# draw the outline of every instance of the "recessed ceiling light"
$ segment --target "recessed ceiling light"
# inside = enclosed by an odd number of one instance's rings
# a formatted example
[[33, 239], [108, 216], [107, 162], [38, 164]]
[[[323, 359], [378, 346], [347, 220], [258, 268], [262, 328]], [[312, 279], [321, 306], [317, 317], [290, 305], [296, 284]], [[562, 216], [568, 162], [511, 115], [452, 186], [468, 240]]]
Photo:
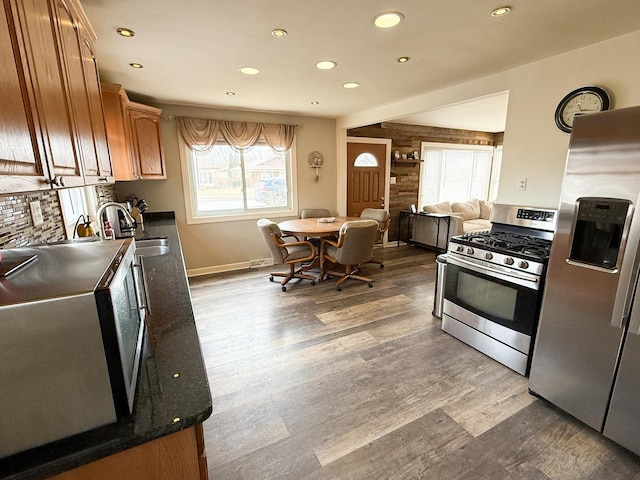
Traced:
[[380, 28], [389, 28], [393, 27], [397, 25], [403, 21], [404, 17], [401, 13], [397, 12], [385, 12], [375, 17], [374, 22], [375, 25]]
[[320, 103], [317, 101], [313, 101], [312, 100], [311, 105], [317, 105]]
[[286, 36], [287, 35], [287, 31], [282, 29], [275, 29], [271, 32], [272, 36], [273, 36], [277, 38], [282, 38]]
[[226, 95], [231, 96], [235, 96], [236, 94], [236, 93], [232, 91], [228, 91], [227, 93], [226, 91]]
[[132, 30], [127, 28], [118, 28], [117, 31], [118, 34], [124, 37], [133, 37], [135, 34], [136, 33]]
[[503, 16], [507, 14], [511, 11], [511, 7], [507, 6], [502, 6], [492, 10], [491, 15], [493, 17], [499, 17]]
[[316, 68], [323, 70], [327, 70], [335, 68], [337, 65], [337, 63], [333, 61], [325, 60], [326, 61], [321, 61], [316, 64]]
[[247, 75], [256, 75], [260, 73], [262, 71], [258, 68], [254, 67], [243, 67], [239, 69], [240, 72]]
[[359, 83], [355, 82], [347, 82], [342, 85], [342, 87], [346, 89], [350, 89], [357, 88], [359, 85]]
[[404, 56], [397, 58], [397, 62], [401, 63], [405, 63], [409, 61], [410, 59], [410, 57]]
[[139, 69], [143, 68], [143, 65], [139, 63], [130, 63], [129, 65], [134, 68]]

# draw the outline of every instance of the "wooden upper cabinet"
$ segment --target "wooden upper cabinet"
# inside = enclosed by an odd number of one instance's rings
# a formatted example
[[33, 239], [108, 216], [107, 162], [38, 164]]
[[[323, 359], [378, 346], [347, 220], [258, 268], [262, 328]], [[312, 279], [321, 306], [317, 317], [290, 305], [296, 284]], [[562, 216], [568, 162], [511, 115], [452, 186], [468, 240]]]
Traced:
[[0, 144], [0, 193], [40, 189], [44, 184], [48, 189], [47, 174], [43, 169], [45, 165], [44, 152], [44, 146], [39, 142], [35, 132], [39, 127], [30, 100], [27, 96], [23, 96], [23, 92], [26, 88], [24, 74], [16, 65], [7, 16], [0, 16], [0, 60], [2, 67], [0, 71], [0, 133], [2, 140]]
[[102, 89], [105, 111], [105, 117], [109, 147], [111, 154], [113, 173], [116, 180], [162, 179], [166, 178], [165, 163], [160, 131], [161, 110], [153, 107], [130, 101], [122, 85], [102, 83]]
[[113, 174], [116, 180], [120, 180], [127, 181], [140, 179], [140, 173], [133, 161], [133, 156], [130, 152], [130, 146], [131, 144], [128, 117], [128, 99], [126, 93], [121, 85], [109, 84], [103, 83], [101, 86], [105, 112], [105, 119], [108, 143], [111, 155]]
[[[109, 158], [99, 89], [92, 48], [94, 38], [87, 33], [91, 29], [77, 0], [5, 0], [0, 8], [0, 58], [3, 66], [0, 77], [0, 193], [10, 193], [90, 184], [110, 175]], [[87, 49], [91, 51], [94, 72], [90, 75], [84, 59], [89, 56]]]
[[161, 110], [153, 107], [131, 102], [129, 105], [129, 119], [131, 131], [133, 161], [138, 165], [140, 174], [143, 179], [166, 179], [165, 164], [161, 139], [160, 126]]
[[[92, 120], [93, 130], [98, 160], [98, 174], [97, 183], [113, 180], [113, 174], [112, 167], [108, 145], [105, 120], [105, 115], [102, 98], [97, 63], [94, 51], [93, 43], [84, 33], [81, 28], [81, 49], [87, 89], [90, 103], [90, 111]], [[85, 181], [88, 182], [87, 173], [85, 170]]]
[[[30, 128], [26, 130], [32, 137], [31, 143], [37, 145], [37, 149], [33, 153], [43, 164], [18, 181], [21, 186], [16, 185], [18, 190], [30, 190], [62, 186], [82, 185], [83, 181], [79, 157], [76, 150], [70, 107], [66, 94], [56, 46], [56, 40], [48, 2], [37, 0], [10, 0], [4, 3], [7, 24], [13, 45], [2, 44], [2, 49], [14, 48], [15, 55], [13, 61], [3, 65], [11, 69], [15, 66], [21, 91], [17, 94], [23, 98], [25, 110], [19, 115], [27, 120]], [[15, 145], [11, 143], [4, 148], [20, 151], [24, 150], [24, 145]], [[14, 164], [5, 162], [2, 174], [15, 168]], [[24, 159], [18, 159], [16, 163], [24, 165]], [[26, 158], [27, 163], [31, 162], [31, 158]], [[10, 158], [2, 160], [14, 161]], [[3, 110], [3, 116], [8, 115]]]
[[107, 183], [110, 179], [111, 171], [99, 82], [97, 75], [97, 67], [92, 48], [93, 40], [87, 32], [87, 22], [79, 21], [82, 16], [77, 6], [65, 0], [51, 0], [59, 44], [61, 62], [71, 108], [76, 144], [82, 164], [85, 184]]

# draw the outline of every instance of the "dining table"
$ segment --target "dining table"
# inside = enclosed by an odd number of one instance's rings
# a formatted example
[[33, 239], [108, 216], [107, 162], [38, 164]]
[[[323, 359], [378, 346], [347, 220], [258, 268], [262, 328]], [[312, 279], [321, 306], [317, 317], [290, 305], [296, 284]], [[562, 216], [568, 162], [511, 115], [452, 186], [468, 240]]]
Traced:
[[295, 219], [284, 221], [278, 224], [282, 232], [288, 235], [308, 237], [324, 237], [337, 235], [343, 224], [348, 221], [361, 220], [361, 217], [329, 217], [334, 220], [323, 222], [316, 218]]
[[[294, 219], [281, 222], [278, 225], [284, 235], [288, 235], [307, 238], [312, 237], [330, 237], [338, 235], [340, 229], [345, 222], [349, 221], [362, 220], [362, 217], [330, 217], [331, 221], [319, 221], [322, 219], [314, 218]], [[309, 268], [318, 266], [322, 271], [323, 267], [323, 254], [321, 246], [318, 254]], [[320, 282], [322, 278], [321, 274]]]

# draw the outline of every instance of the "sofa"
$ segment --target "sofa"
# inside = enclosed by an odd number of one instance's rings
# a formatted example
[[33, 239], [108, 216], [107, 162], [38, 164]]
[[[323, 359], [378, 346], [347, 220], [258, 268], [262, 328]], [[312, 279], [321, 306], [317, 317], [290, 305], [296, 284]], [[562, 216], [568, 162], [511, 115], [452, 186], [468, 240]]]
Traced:
[[452, 203], [447, 201], [432, 205], [423, 206], [423, 212], [427, 214], [431, 213], [448, 215], [450, 224], [447, 237], [447, 225], [445, 219], [439, 219], [440, 226], [438, 239], [436, 243], [436, 235], [438, 227], [438, 220], [427, 215], [417, 215], [413, 217], [412, 232], [412, 241], [421, 244], [446, 250], [450, 237], [467, 233], [490, 230], [490, 220], [492, 205], [488, 202], [474, 198], [464, 202], [456, 202]]

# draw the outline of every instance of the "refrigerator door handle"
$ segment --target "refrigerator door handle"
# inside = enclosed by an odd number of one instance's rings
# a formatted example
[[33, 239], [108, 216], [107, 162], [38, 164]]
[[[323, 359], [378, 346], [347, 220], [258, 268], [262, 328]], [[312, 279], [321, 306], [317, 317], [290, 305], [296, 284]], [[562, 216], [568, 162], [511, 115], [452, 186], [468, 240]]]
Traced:
[[[624, 328], [624, 321], [628, 316], [635, 288], [631, 281], [637, 277], [638, 267], [637, 254], [640, 241], [640, 218], [633, 221], [632, 217], [636, 212], [634, 205], [630, 205], [625, 224], [631, 223], [627, 230], [626, 238], [623, 237], [623, 247], [619, 253], [623, 256], [613, 308], [611, 322], [611, 326], [618, 328]], [[637, 205], [640, 198], [635, 201]]]

